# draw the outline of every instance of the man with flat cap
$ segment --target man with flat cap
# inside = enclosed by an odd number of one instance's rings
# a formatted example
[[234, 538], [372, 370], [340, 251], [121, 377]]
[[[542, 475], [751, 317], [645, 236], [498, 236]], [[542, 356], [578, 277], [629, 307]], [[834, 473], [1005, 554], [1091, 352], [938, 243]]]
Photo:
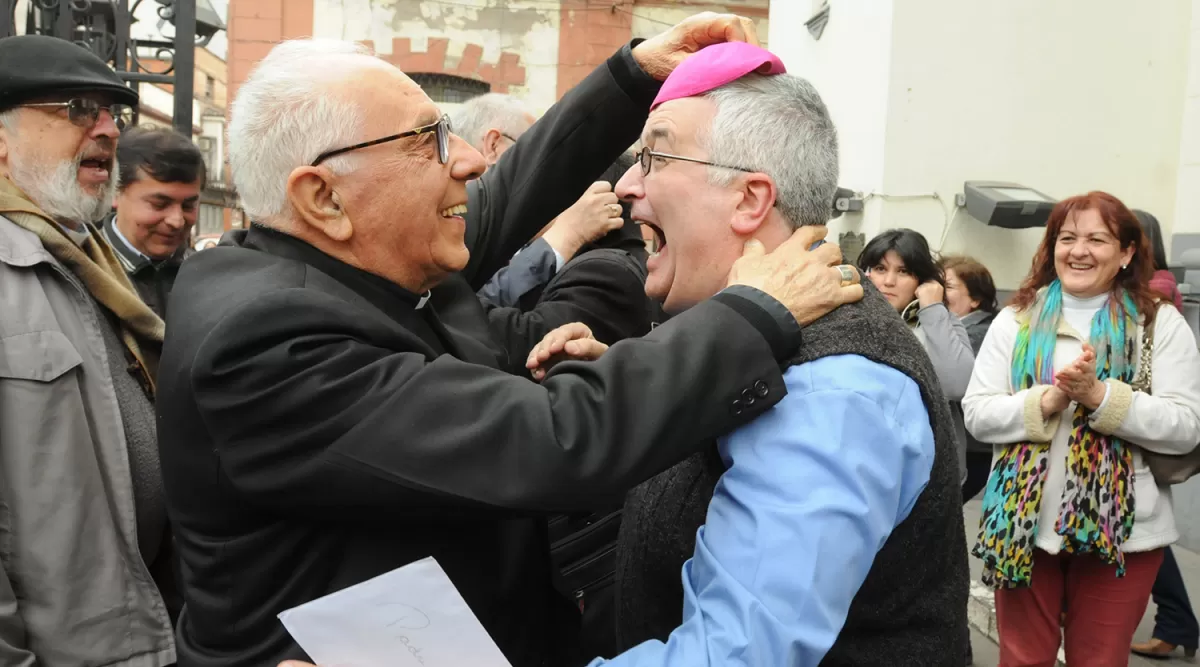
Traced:
[[171, 617], [165, 597], [172, 588], [168, 530], [157, 450], [153, 405], [154, 380], [164, 323], [138, 298], [116, 255], [93, 225], [111, 210], [116, 179], [115, 146], [138, 98], [97, 56], [68, 41], [42, 36], [0, 38], [0, 563], [0, 664], [7, 666], [159, 666], [175, 662]]

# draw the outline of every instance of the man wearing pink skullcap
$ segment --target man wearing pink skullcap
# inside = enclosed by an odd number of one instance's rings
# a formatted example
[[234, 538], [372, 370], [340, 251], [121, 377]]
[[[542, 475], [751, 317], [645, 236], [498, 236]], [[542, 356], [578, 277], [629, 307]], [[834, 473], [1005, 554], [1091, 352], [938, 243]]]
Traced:
[[[787, 395], [769, 411], [634, 490], [626, 501], [617, 556], [618, 656], [591, 665], [640, 667], [874, 665], [961, 666], [967, 649], [966, 604], [968, 574], [953, 423], [929, 357], [868, 280], [862, 302], [847, 304], [803, 328], [801, 350], [783, 367]], [[631, 203], [633, 218], [655, 232], [646, 291], [672, 313], [684, 311], [723, 289], [741, 254], [771, 251], [803, 227], [822, 227], [829, 217], [837, 182], [837, 142], [834, 126], [817, 92], [804, 79], [788, 74], [776, 55], [746, 43], [709, 46], [682, 64], [665, 82], [644, 128], [639, 162], [617, 183], [617, 194]], [[571, 357], [592, 359], [604, 349], [579, 329], [550, 336], [542, 346], [560, 350], [564, 338], [572, 338]], [[727, 407], [736, 415], [760, 400], [767, 385], [757, 382]], [[670, 378], [646, 378], [670, 391]], [[535, 349], [533, 364], [547, 356]]]

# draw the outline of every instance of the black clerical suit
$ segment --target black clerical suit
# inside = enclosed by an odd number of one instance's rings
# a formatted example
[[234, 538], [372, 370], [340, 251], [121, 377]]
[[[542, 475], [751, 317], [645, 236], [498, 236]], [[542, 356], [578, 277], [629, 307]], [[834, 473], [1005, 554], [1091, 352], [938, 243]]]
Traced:
[[[186, 604], [177, 630], [179, 667], [261, 665], [304, 656], [275, 617], [279, 612], [425, 557], [434, 556], [514, 667], [568, 664], [573, 609], [552, 590], [543, 513], [596, 506], [691, 454], [701, 443], [750, 421], [778, 401], [785, 392], [779, 365], [799, 345], [799, 328], [779, 303], [750, 288], [732, 288], [641, 338], [617, 344], [597, 363], [561, 363], [542, 384], [508, 372], [521, 367], [530, 343], [520, 335], [494, 338], [475, 290], [535, 232], [527, 223], [566, 208], [639, 134], [658, 85], [637, 67], [628, 45], [573, 90], [523, 137], [504, 164], [486, 173], [471, 200], [479, 214], [466, 227], [471, 264], [423, 297], [332, 258], [294, 238], [257, 225], [190, 259], [179, 274], [168, 310], [167, 336], [159, 372], [159, 439], [165, 491], [181, 554]], [[738, 399], [754, 387], [762, 397], [751, 405]]]

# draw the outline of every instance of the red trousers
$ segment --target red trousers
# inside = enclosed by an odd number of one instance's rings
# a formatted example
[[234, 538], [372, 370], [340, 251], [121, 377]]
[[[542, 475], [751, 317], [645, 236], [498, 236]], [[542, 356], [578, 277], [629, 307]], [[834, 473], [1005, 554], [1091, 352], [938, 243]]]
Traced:
[[[1163, 557], [1163, 549], [1140, 553], [1125, 554], [1126, 574], [1121, 579], [1115, 576], [1116, 568], [1091, 555], [1051, 554], [1035, 548], [1031, 587], [997, 590], [995, 596], [997, 621], [1000, 638], [1000, 667], [1054, 667], [1060, 643], [1065, 643], [1066, 663], [1073, 667], [1127, 667], [1134, 633], [1147, 607], [1151, 590]], [[1061, 616], [1066, 611], [1066, 628], [1061, 628]]]

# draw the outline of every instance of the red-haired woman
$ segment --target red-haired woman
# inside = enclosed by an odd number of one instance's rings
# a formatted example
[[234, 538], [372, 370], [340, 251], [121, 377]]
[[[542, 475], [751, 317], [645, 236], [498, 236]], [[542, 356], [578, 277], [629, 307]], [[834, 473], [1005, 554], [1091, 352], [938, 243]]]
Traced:
[[[1178, 540], [1169, 487], [1158, 486], [1143, 461], [1142, 450], [1178, 455], [1192, 450], [1200, 438], [1200, 357], [1192, 333], [1174, 306], [1159, 300], [1149, 288], [1154, 263], [1137, 219], [1119, 200], [1106, 193], [1095, 192], [1061, 201], [1053, 210], [1030, 272], [1013, 303], [996, 317], [981, 348], [963, 404], [967, 429], [980, 441], [995, 443], [994, 462], [985, 492], [979, 539], [972, 552], [984, 561], [984, 581], [994, 586], [1002, 666], [1054, 665], [1060, 641], [1060, 614], [1065, 606], [1065, 646], [1068, 664], [1096, 667], [1126, 665], [1132, 636], [1145, 610], [1165, 546]], [[1153, 325], [1149, 388], [1141, 391], [1142, 334]]]

